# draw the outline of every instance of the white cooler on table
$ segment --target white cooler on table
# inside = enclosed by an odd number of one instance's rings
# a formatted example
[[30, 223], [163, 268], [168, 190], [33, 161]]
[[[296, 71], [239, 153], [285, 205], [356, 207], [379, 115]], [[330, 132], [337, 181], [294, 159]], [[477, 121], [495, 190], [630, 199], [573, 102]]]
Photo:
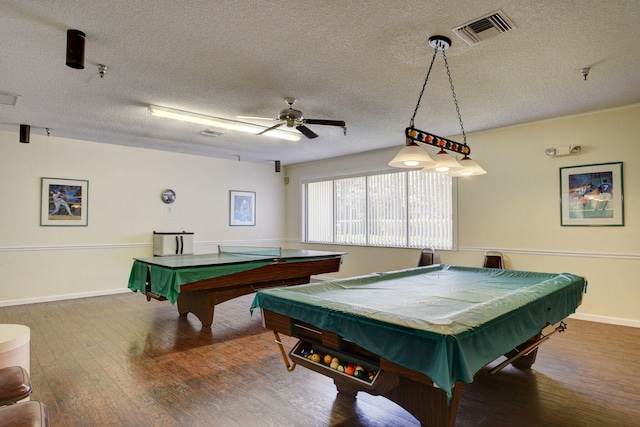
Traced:
[[193, 232], [158, 232], [154, 231], [153, 240], [153, 252], [154, 256], [163, 256], [176, 255], [193, 254], [194, 234]]

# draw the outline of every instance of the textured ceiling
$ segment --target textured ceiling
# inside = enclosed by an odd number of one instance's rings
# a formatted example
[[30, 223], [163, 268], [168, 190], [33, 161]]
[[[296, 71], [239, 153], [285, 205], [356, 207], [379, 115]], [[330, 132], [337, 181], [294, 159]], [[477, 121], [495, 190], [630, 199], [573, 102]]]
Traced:
[[[0, 91], [22, 96], [16, 106], [0, 105], [0, 129], [17, 131], [19, 123], [32, 125], [32, 138], [51, 127], [54, 136], [210, 156], [260, 162], [279, 160], [285, 165], [404, 145], [404, 129], [409, 123], [433, 53], [427, 38], [438, 33], [452, 38], [453, 46], [446, 52], [466, 133], [526, 122], [640, 103], [640, 3], [636, 0], [601, 0], [403, 1], [269, 1], [265, 0], [201, 1], [31, 1], [3, 0], [0, 4]], [[308, 125], [320, 137], [291, 142], [219, 129], [224, 135], [212, 138], [199, 134], [208, 127], [149, 116], [146, 109], [150, 103], [229, 119], [242, 115], [275, 118], [286, 105], [283, 97], [297, 97], [296, 107], [308, 118], [345, 120], [348, 131], [346, 137], [338, 127]], [[437, 58], [415, 121], [416, 127], [445, 137], [461, 133], [442, 57]], [[516, 26], [513, 30], [470, 47], [451, 32], [453, 28], [500, 9]], [[86, 32], [85, 70], [76, 70], [65, 66], [66, 30], [72, 28]], [[98, 63], [109, 66], [104, 78], [98, 77]], [[582, 67], [592, 67], [586, 82], [580, 73]], [[269, 127], [269, 121], [252, 121]]]

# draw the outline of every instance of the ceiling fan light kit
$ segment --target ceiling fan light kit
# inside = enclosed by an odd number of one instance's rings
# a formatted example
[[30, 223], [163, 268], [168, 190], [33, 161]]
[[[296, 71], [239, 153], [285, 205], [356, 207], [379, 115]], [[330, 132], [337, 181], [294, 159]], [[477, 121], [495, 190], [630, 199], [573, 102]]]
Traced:
[[256, 117], [240, 116], [240, 118], [248, 118], [260, 120], [276, 120], [280, 122], [260, 132], [259, 135], [267, 135], [283, 125], [287, 127], [294, 128], [308, 138], [311, 139], [318, 137], [316, 133], [306, 126], [307, 124], [312, 125], [320, 125], [342, 127], [344, 135], [346, 135], [346, 125], [345, 121], [338, 120], [318, 119], [304, 119], [302, 111], [293, 108], [293, 104], [296, 102], [296, 98], [285, 98], [285, 102], [289, 105], [289, 108], [280, 111], [276, 119]]
[[[421, 168], [423, 172], [442, 172], [454, 176], [461, 176], [485, 174], [488, 173], [469, 157], [470, 149], [466, 142], [466, 136], [445, 52], [451, 45], [451, 40], [446, 36], [436, 35], [429, 38], [429, 43], [434, 50], [430, 65], [410, 121], [410, 126], [406, 128], [405, 133], [407, 145], [388, 165], [392, 167]], [[417, 129], [414, 125], [415, 117], [419, 108], [422, 97], [437, 55], [440, 50], [442, 53], [458, 117], [463, 138], [463, 144]], [[414, 160], [407, 149], [412, 144], [418, 145], [417, 143], [430, 145], [441, 149], [432, 161], [433, 163], [424, 167], [421, 153], [413, 148], [412, 152], [417, 156]], [[459, 163], [454, 156], [448, 154], [445, 150], [464, 155]], [[402, 153], [402, 163], [397, 160]]]

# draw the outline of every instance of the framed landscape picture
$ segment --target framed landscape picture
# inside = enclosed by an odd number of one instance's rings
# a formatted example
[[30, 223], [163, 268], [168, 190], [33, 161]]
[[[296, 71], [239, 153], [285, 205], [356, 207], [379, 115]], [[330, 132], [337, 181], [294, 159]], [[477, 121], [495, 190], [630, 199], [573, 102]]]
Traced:
[[51, 178], [42, 177], [41, 180], [41, 226], [87, 226], [88, 222], [88, 181], [84, 180]]
[[256, 193], [249, 191], [238, 191], [230, 190], [230, 226], [255, 226], [256, 202]]
[[560, 168], [561, 206], [561, 226], [624, 226], [622, 162], [618, 162]]

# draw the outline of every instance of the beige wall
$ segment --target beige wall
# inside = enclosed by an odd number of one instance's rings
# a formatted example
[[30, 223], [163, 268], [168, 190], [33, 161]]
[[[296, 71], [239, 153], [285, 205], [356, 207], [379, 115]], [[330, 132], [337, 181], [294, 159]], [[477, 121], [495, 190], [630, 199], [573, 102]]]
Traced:
[[[484, 251], [492, 249], [505, 253], [508, 268], [533, 271], [568, 272], [585, 276], [588, 281], [588, 290], [577, 317], [594, 320], [640, 326], [640, 185], [640, 105], [467, 135], [473, 156], [489, 173], [483, 176], [458, 179], [458, 251], [441, 251], [441, 262], [480, 267]], [[625, 227], [562, 227], [560, 223], [559, 167], [622, 161], [623, 165]], [[300, 179], [363, 171], [387, 169], [386, 164], [402, 146], [401, 136], [396, 148], [325, 161], [287, 167], [287, 238], [291, 246], [300, 246], [301, 224], [298, 219], [301, 213]], [[338, 247], [348, 253], [338, 278], [412, 266], [417, 262], [418, 250], [351, 247]], [[579, 155], [551, 158], [544, 155], [544, 148], [579, 144], [584, 148]], [[319, 245], [303, 245], [318, 248], [324, 247]]]
[[[196, 253], [215, 252], [217, 243], [279, 245], [284, 234], [284, 186], [282, 175], [274, 172], [273, 163], [260, 164], [218, 159], [44, 136], [32, 130], [31, 144], [19, 144], [17, 132], [0, 132], [0, 181], [2, 185], [2, 211], [0, 215], [0, 306], [4, 305], [114, 292], [125, 291], [133, 257], [152, 256], [152, 231], [191, 231], [195, 233], [195, 249]], [[88, 227], [42, 227], [39, 220], [41, 177], [89, 180]], [[229, 227], [229, 190], [256, 191], [257, 211], [255, 227]], [[176, 202], [171, 205], [173, 216], [168, 216], [159, 194], [169, 187], [177, 193]]]
[[[349, 252], [341, 270], [333, 277], [345, 277], [412, 266], [417, 262], [418, 250], [300, 245], [301, 229], [300, 179], [383, 169], [403, 144], [400, 137], [396, 148], [285, 168], [282, 174], [275, 174], [271, 163], [256, 164], [42, 136], [32, 132], [31, 144], [19, 144], [17, 132], [0, 132], [0, 177], [4, 200], [0, 221], [0, 306], [21, 303], [125, 291], [132, 257], [151, 256], [151, 231], [189, 230], [196, 233], [196, 253], [212, 252], [221, 243], [301, 246]], [[440, 252], [442, 263], [479, 266], [485, 250], [496, 249], [505, 253], [508, 269], [574, 273], [586, 276], [590, 285], [578, 315], [588, 319], [640, 326], [640, 187], [636, 186], [640, 178], [640, 105], [631, 107], [468, 135], [473, 157], [489, 171], [489, 175], [458, 180], [458, 250]], [[618, 161], [624, 162], [625, 202], [625, 227], [560, 227], [559, 167]], [[85, 179], [89, 181], [89, 227], [40, 227], [39, 222], [40, 177]], [[228, 222], [228, 193], [230, 189], [257, 191], [257, 227], [229, 227]], [[543, 154], [545, 147], [580, 144], [584, 151], [577, 156], [549, 158]], [[159, 193], [167, 187], [177, 192], [173, 219], [168, 219]], [[286, 173], [290, 184], [283, 184]]]

